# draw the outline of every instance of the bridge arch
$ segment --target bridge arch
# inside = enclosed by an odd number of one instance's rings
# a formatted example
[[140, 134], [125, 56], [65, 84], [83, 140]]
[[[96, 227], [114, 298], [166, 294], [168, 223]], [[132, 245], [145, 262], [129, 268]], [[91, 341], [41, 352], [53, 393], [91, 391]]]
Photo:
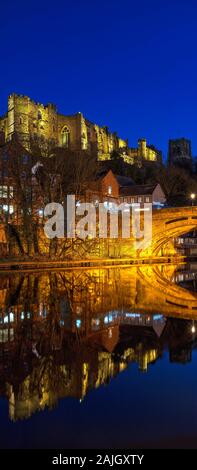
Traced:
[[158, 210], [153, 212], [152, 225], [152, 240], [150, 240], [149, 246], [144, 248], [140, 249], [138, 253], [139, 256], [156, 256], [160, 254], [162, 250], [172, 239], [182, 235], [197, 228], [197, 207], [184, 207], [182, 208], [173, 208]]

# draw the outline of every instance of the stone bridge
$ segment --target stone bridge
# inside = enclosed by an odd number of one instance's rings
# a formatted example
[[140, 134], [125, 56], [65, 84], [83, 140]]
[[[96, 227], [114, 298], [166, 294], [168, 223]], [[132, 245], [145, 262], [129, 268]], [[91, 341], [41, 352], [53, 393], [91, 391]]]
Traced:
[[[119, 240], [115, 239], [105, 239], [104, 244], [102, 239], [96, 239], [99, 249], [97, 255], [95, 255], [95, 250], [91, 251], [86, 240], [83, 243], [86, 248], [85, 253], [83, 257], [88, 259], [99, 258], [123, 258], [127, 257], [131, 258], [136, 257], [151, 257], [162, 256], [165, 254], [176, 254], [172, 244], [170, 251], [168, 244], [174, 240], [172, 239], [197, 228], [197, 206], [191, 206], [189, 207], [185, 207], [169, 208], [153, 211], [152, 222], [152, 237], [149, 241], [147, 248], [142, 246], [136, 251], [134, 247], [134, 238], [126, 239], [119, 238]], [[8, 246], [7, 231], [4, 225], [0, 223], [0, 248]], [[77, 254], [72, 253], [71, 259], [81, 259], [81, 257], [78, 249]], [[141, 222], [143, 232], [143, 216]], [[103, 243], [104, 249], [102, 246]]]
[[157, 256], [163, 254], [163, 250], [165, 247], [172, 239], [197, 228], [197, 207], [193, 206], [194, 207], [185, 207], [169, 208], [158, 210], [153, 211], [152, 237], [152, 241], [148, 248], [139, 250], [139, 256], [149, 255]]

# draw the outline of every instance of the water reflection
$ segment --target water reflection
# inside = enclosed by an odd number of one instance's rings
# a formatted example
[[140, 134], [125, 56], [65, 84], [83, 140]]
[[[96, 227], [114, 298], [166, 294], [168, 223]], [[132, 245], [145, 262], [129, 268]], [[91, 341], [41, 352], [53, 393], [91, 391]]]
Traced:
[[196, 345], [197, 333], [197, 297], [195, 286], [197, 269], [195, 265], [187, 266], [159, 265], [116, 269], [102, 269], [33, 273], [5, 273], [1, 276], [0, 299], [1, 310], [0, 316], [0, 394], [7, 397], [9, 404], [9, 414], [11, 421], [29, 417], [36, 411], [56, 406], [59, 399], [63, 397], [72, 397], [82, 401], [90, 390], [109, 383], [114, 377], [133, 363], [137, 363], [141, 372], [147, 372], [150, 365], [159, 360], [167, 348], [171, 362], [184, 363], [191, 361], [192, 351]]

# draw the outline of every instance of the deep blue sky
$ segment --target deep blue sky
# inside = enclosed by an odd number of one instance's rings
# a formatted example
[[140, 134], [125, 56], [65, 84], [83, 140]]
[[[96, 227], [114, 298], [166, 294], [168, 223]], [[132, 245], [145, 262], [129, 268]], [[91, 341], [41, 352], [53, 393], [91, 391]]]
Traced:
[[55, 102], [60, 112], [68, 114], [80, 111], [91, 120], [103, 125], [107, 125], [123, 137], [128, 137], [131, 146], [135, 146], [139, 137], [146, 137], [150, 143], [154, 143], [166, 153], [168, 138], [184, 136], [192, 139], [193, 154], [197, 156], [197, 134], [196, 130], [197, 100], [197, 0], [72, 0], [16, 0], [1, 0], [0, 15], [1, 20], [0, 37], [1, 41], [0, 106], [0, 113], [5, 112], [7, 107], [7, 95], [13, 91], [28, 95], [41, 103]]

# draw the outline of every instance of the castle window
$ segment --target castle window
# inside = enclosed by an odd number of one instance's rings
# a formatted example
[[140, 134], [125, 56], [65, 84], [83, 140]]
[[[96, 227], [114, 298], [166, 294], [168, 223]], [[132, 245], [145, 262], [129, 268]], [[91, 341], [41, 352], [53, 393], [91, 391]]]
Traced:
[[40, 110], [38, 112], [37, 119], [40, 120], [42, 119], [42, 114]]
[[62, 131], [62, 145], [63, 147], [67, 148], [69, 147], [70, 139], [70, 133], [69, 129], [65, 126]]
[[19, 121], [20, 125], [23, 124], [23, 119], [20, 115]]

